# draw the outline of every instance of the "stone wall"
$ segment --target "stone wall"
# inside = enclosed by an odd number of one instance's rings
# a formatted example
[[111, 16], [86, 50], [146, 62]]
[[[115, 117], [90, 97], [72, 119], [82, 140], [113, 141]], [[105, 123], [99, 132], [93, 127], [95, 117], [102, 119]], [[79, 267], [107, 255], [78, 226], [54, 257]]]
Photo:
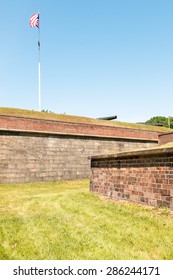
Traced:
[[135, 152], [121, 153], [110, 156], [92, 157], [91, 162], [91, 170], [92, 170], [90, 187], [91, 191], [114, 199], [126, 200], [139, 203], [147, 204], [155, 206], [165, 206], [173, 209], [173, 148], [162, 149], [161, 147], [156, 149]]
[[64, 134], [57, 133], [41, 132], [37, 131], [33, 132], [25, 129], [25, 131], [20, 130], [0, 129], [0, 183], [17, 183], [43, 181], [53, 181], [65, 179], [73, 179], [90, 178], [90, 161], [88, 157], [95, 155], [109, 154], [124, 150], [135, 149], [141, 147], [145, 148], [150, 146], [157, 145], [157, 141], [153, 140], [127, 139], [123, 139], [116, 137], [110, 137], [106, 136], [104, 137], [73, 135], [65, 135], [66, 130], [64, 128]]

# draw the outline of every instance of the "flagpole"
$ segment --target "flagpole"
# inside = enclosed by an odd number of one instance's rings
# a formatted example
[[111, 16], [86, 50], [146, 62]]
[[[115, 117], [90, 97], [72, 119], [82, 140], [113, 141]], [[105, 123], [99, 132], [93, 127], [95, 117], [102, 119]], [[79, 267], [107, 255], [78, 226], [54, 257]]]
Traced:
[[40, 12], [38, 11], [39, 24], [38, 29], [38, 95], [39, 107], [39, 111], [41, 111], [41, 71], [40, 67], [41, 69], [40, 64]]

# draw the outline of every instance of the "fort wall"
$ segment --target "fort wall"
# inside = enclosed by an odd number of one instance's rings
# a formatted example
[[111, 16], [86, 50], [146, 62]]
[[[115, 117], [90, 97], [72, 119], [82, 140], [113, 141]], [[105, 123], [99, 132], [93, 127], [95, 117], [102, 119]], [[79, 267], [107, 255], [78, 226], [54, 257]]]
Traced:
[[114, 126], [103, 125], [99, 124], [100, 125], [86, 123], [61, 121], [52, 120], [38, 119], [20, 117], [8, 116], [0, 115], [0, 129], [18, 130], [23, 131], [32, 131], [40, 133], [40, 132], [55, 133], [70, 135], [98, 136], [120, 138], [126, 138], [133, 139], [158, 141], [158, 131], [146, 130], [138, 128], [138, 129], [134, 128], [130, 128]]
[[90, 188], [92, 192], [109, 197], [113, 199], [126, 200], [139, 203], [152, 205], [153, 206], [164, 206], [173, 209], [173, 148], [159, 148], [140, 151], [123, 153], [118, 153], [111, 156], [110, 155], [104, 156], [92, 157], [91, 162], [91, 169], [92, 171]]
[[164, 133], [159, 135], [159, 142], [158, 140], [159, 145], [161, 145], [171, 142], [173, 142], [173, 132], [167, 132], [169, 133]]
[[90, 177], [90, 157], [96, 155], [110, 154], [128, 150], [132, 150], [138, 148], [146, 148], [155, 146], [158, 142], [158, 132], [149, 130], [144, 130], [112, 126], [65, 122], [61, 121], [46, 120], [8, 116], [3, 116], [0, 116], [0, 183], [17, 183], [43, 181], [54, 181], [66, 179], [81, 179]]

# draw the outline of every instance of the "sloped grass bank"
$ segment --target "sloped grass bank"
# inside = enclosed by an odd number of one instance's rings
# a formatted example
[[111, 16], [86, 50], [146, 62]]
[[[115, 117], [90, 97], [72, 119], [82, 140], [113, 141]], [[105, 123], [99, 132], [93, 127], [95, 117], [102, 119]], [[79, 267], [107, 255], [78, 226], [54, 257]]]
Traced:
[[89, 180], [79, 180], [77, 181], [70, 181], [43, 183], [24, 184], [16, 185], [0, 185], [0, 260], [16, 259], [25, 260], [32, 259], [39, 260], [52, 260], [56, 259], [60, 260], [127, 259], [173, 259], [173, 216], [168, 210], [140, 206], [127, 203], [115, 202], [111, 202], [97, 196], [89, 192]]
[[141, 124], [129, 123], [117, 121], [109, 121], [92, 118], [80, 116], [76, 116], [63, 114], [50, 113], [34, 111], [32, 110], [28, 110], [13, 108], [8, 108], [0, 107], [0, 115], [4, 115], [18, 117], [31, 118], [35, 119], [50, 120], [67, 122], [76, 123], [80, 123], [98, 125], [113, 126], [118, 127], [131, 128], [145, 130], [157, 131], [164, 132], [170, 132], [170, 129], [169, 129], [165, 127], [154, 126], [150, 126], [145, 124]]

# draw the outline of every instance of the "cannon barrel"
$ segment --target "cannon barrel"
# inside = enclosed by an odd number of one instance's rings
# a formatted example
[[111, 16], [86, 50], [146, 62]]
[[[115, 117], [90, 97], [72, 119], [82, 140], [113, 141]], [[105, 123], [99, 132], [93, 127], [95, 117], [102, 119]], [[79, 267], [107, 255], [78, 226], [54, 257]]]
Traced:
[[163, 127], [163, 123], [151, 123], [141, 122], [136, 123], [138, 124], [142, 124], [150, 126], [158, 126]]
[[111, 116], [98, 118], [98, 119], [103, 120], [110, 120], [117, 119], [117, 118], [116, 114], [115, 116]]

